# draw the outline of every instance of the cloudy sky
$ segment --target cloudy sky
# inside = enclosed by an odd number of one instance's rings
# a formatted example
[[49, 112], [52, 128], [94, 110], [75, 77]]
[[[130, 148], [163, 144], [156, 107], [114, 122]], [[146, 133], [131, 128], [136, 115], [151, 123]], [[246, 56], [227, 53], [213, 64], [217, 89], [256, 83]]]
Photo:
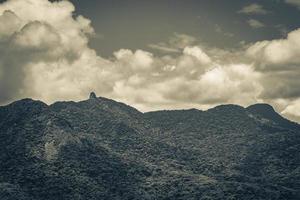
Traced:
[[300, 0], [176, 0], [83, 0], [59, 1], [37, 0], [0, 0], [0, 106], [21, 98], [28, 97], [42, 100], [49, 104], [59, 100], [81, 100], [86, 99], [90, 91], [95, 91], [98, 96], [103, 96], [124, 102], [144, 111], [163, 109], [174, 109], [191, 108], [206, 109], [221, 104], [237, 104], [245, 106], [259, 102], [271, 103], [276, 110], [291, 119], [300, 121], [300, 28]]

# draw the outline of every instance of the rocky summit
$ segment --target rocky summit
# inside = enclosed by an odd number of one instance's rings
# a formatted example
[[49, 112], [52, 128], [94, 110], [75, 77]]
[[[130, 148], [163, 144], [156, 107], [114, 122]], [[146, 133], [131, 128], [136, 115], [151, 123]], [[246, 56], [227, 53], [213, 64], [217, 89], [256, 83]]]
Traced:
[[232, 200], [236, 199], [249, 200], [295, 200], [300, 199], [300, 125], [283, 118], [268, 104], [257, 104], [246, 108], [235, 105], [223, 105], [204, 111], [195, 109], [187, 110], [161, 111], [143, 113], [125, 104], [97, 96], [91, 92], [90, 99], [79, 102], [58, 102], [51, 105], [29, 99], [25, 99], [0, 107], [0, 200], [7, 200], [200, 200]]

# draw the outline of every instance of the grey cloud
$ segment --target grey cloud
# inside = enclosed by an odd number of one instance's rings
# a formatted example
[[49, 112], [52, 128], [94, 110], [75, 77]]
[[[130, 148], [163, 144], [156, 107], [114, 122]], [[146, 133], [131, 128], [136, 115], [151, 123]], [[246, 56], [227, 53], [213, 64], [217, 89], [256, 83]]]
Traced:
[[264, 89], [262, 93], [261, 92], [261, 97], [264, 99], [295, 99], [300, 97], [300, 91], [299, 87], [300, 83], [299, 76], [300, 78], [300, 70], [298, 69], [297, 71], [277, 72], [269, 72], [265, 74], [264, 75], [261, 81], [262, 85], [263, 83]]
[[21, 21], [13, 11], [5, 10], [0, 17], [0, 102], [7, 102], [12, 99], [19, 97], [23, 83], [24, 71], [14, 64], [17, 63], [22, 59], [10, 52], [11, 45], [10, 47], [10, 41], [15, 32], [19, 30], [21, 25]]
[[2, 42], [9, 39], [10, 36], [15, 32], [19, 30], [22, 25], [22, 22], [20, 18], [13, 12], [9, 10], [5, 10], [1, 16], [0, 17], [0, 41]]
[[3, 56], [7, 56], [1, 52], [0, 60], [1, 59], [2, 60], [0, 63], [0, 102], [3, 103], [7, 103], [12, 100], [14, 100], [20, 97], [21, 95], [23, 82], [23, 78], [25, 73], [22, 69], [20, 70], [13, 62], [15, 61], [12, 59], [3, 61]]
[[300, 8], [300, 1], [298, 0], [285, 0], [286, 3], [297, 7], [299, 10]]

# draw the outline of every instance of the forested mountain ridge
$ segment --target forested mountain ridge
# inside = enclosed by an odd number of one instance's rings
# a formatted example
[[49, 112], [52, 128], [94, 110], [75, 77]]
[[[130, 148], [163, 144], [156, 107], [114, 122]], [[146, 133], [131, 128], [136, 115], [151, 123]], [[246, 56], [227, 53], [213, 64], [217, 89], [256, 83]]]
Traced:
[[245, 108], [235, 105], [221, 105], [204, 112], [196, 109], [142, 113], [130, 106], [91, 94], [89, 99], [81, 102], [58, 102], [51, 105], [29, 99], [21, 100], [0, 108], [0, 199], [7, 200], [92, 200], [107, 199], [111, 200], [142, 199], [151, 200], [188, 199], [300, 199], [300, 126], [280, 116], [269, 104], [258, 104]]

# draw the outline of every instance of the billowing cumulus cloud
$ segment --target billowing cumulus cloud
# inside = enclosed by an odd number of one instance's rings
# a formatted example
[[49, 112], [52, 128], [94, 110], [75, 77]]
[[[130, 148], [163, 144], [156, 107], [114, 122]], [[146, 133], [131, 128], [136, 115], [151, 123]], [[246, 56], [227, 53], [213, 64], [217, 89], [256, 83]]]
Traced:
[[276, 40], [257, 42], [247, 49], [247, 55], [255, 62], [256, 70], [264, 72], [264, 79], [260, 81], [264, 85], [265, 90], [262, 94], [264, 98], [268, 98], [272, 99], [277, 98], [294, 99], [300, 97], [300, 92], [299, 88], [300, 82], [300, 30], [298, 29], [289, 33], [287, 37], [288, 38]]
[[[69, 1], [63, 1], [51, 3], [45, 0], [11, 0], [0, 5], [0, 22], [0, 36], [1, 58], [0, 69], [1, 73], [0, 86], [1, 90], [0, 101], [4, 102], [16, 98], [27, 96], [34, 96], [44, 98], [47, 93], [47, 82], [54, 85], [56, 81], [61, 81], [58, 79], [63, 79], [64, 74], [59, 74], [63, 76], [56, 80], [49, 80], [52, 74], [58, 74], [70, 67], [80, 60], [83, 61], [82, 56], [88, 54], [96, 55], [87, 46], [88, 39], [86, 34], [92, 34], [94, 30], [90, 26], [90, 21], [79, 15], [75, 20], [71, 15], [75, 8]], [[47, 77], [40, 83], [34, 78], [45, 76]], [[39, 88], [45, 85], [44, 91], [36, 90], [37, 83]]]
[[[283, 39], [279, 39], [270, 41], [262, 41], [256, 43], [247, 50], [247, 54], [257, 59], [255, 60], [259, 62], [261, 68], [265, 68], [267, 70], [273, 70], [277, 67], [282, 70], [286, 70], [292, 68], [300, 68], [294, 65], [300, 64], [300, 29], [296, 29], [298, 30], [293, 31], [288, 34], [287, 38]], [[286, 67], [282, 67], [283, 64]]]
[[195, 38], [182, 34], [176, 33], [168, 42], [157, 44], [151, 47], [163, 50], [167, 55], [161, 56], [142, 50], [121, 49], [114, 52], [111, 58], [103, 58], [88, 46], [89, 37], [95, 34], [90, 21], [82, 16], [73, 16], [74, 6], [68, 1], [60, 1], [50, 2], [46, 0], [10, 0], [0, 5], [0, 103], [3, 104], [24, 97], [30, 97], [50, 103], [57, 100], [80, 100], [85, 99], [90, 91], [94, 91], [99, 95], [123, 101], [144, 111], [159, 109], [170, 109], [194, 107], [204, 109], [223, 103], [234, 103], [245, 105], [264, 101], [272, 103], [284, 113], [289, 116], [299, 116], [298, 112], [293, 112], [293, 108], [298, 108], [299, 89], [293, 86], [300, 85], [297, 78], [299, 59], [297, 48], [299, 42], [298, 31], [294, 31], [285, 39], [259, 42], [248, 47], [246, 51], [233, 52], [219, 49], [208, 48], [197, 44]]

